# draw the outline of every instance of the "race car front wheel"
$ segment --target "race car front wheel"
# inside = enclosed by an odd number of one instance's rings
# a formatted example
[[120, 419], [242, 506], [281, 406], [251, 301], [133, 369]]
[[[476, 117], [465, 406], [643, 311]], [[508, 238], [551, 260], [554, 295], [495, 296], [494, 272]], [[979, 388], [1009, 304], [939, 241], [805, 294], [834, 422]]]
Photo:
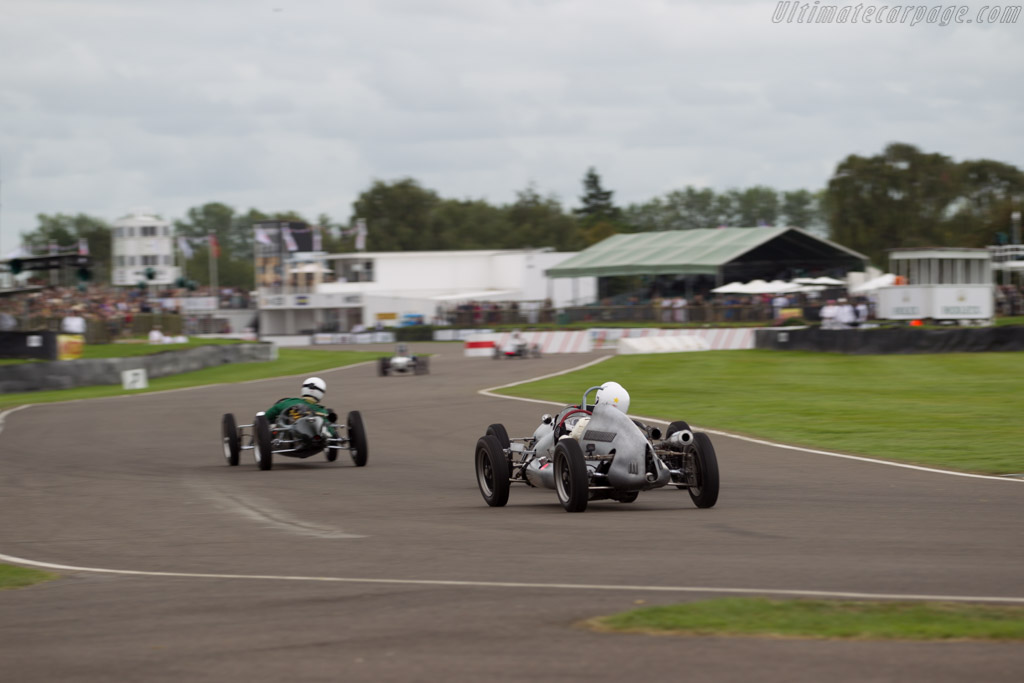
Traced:
[[689, 486], [688, 492], [695, 505], [699, 508], [710, 508], [716, 504], [719, 493], [719, 473], [716, 455], [709, 436], [703, 432], [695, 432], [693, 442], [687, 451], [692, 460], [692, 464], [687, 479]]
[[555, 482], [559, 500], [566, 512], [583, 512], [587, 508], [589, 496], [589, 479], [583, 452], [578, 442], [570, 437], [559, 440], [554, 453]]
[[347, 428], [350, 453], [354, 463], [358, 467], [362, 467], [367, 464], [368, 454], [368, 448], [367, 439], [361, 415], [358, 411], [352, 411], [348, 413], [347, 422]]
[[236, 466], [239, 464], [240, 442], [237, 431], [237, 426], [233, 414], [228, 413], [223, 415], [222, 426], [222, 438], [224, 455], [229, 466]]
[[256, 416], [253, 426], [253, 447], [255, 459], [260, 470], [270, 470], [273, 465], [273, 461], [272, 440], [269, 423], [266, 417], [262, 414]]
[[507, 458], [501, 445], [495, 435], [489, 433], [478, 440], [475, 452], [475, 467], [479, 489], [486, 503], [492, 507], [501, 507], [507, 504], [510, 489], [509, 468]]

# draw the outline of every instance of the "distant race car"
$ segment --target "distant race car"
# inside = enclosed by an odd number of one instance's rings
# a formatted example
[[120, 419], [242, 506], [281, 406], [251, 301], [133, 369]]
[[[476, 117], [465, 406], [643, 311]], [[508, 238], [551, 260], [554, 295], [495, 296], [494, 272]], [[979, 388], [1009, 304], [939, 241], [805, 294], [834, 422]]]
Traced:
[[410, 354], [405, 344], [399, 344], [393, 357], [380, 357], [379, 362], [379, 376], [386, 376], [393, 374], [413, 374], [420, 375], [429, 373], [429, 357]]
[[504, 346], [495, 345], [493, 355], [494, 359], [507, 358], [525, 358], [529, 357], [536, 358], [541, 358], [541, 347], [537, 344], [530, 344], [516, 333], [513, 334]]
[[475, 450], [475, 468], [479, 489], [488, 506], [499, 507], [506, 505], [512, 483], [554, 489], [563, 508], [570, 513], [586, 511], [589, 501], [609, 499], [624, 503], [634, 502], [641, 491], [667, 486], [687, 490], [697, 508], [710, 508], [716, 504], [719, 492], [719, 473], [716, 455], [708, 434], [692, 431], [685, 421], [671, 422], [663, 439], [660, 429], [647, 426], [629, 417], [614, 406], [606, 403], [587, 404], [587, 395], [601, 387], [591, 387], [584, 393], [582, 403], [565, 407], [555, 416], [545, 415], [531, 437], [510, 438], [503, 424], [492, 424], [478, 441]]
[[251, 450], [260, 470], [271, 470], [275, 456], [306, 458], [325, 451], [327, 461], [334, 462], [341, 450], [347, 450], [356, 466], [361, 468], [367, 464], [368, 452], [367, 439], [361, 415], [358, 411], [348, 412], [346, 424], [337, 424], [337, 414], [332, 412], [327, 416], [318, 415], [312, 408], [299, 405], [283, 411], [274, 424], [270, 424], [264, 412], [257, 413], [252, 424], [237, 425], [233, 413], [224, 414], [222, 422], [222, 435], [224, 455], [229, 466], [238, 466], [241, 451]]

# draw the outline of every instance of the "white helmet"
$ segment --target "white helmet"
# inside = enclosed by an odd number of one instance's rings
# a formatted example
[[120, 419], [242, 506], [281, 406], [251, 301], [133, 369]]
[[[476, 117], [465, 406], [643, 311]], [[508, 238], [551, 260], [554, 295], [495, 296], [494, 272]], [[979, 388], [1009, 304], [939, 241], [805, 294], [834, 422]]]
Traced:
[[595, 404], [605, 403], [609, 403], [620, 410], [624, 414], [628, 414], [630, 399], [629, 393], [618, 382], [605, 382], [598, 390], [596, 395]]
[[303, 381], [301, 396], [305, 397], [308, 396], [312, 398], [317, 402], [321, 401], [326, 391], [326, 384], [320, 377], [310, 377]]

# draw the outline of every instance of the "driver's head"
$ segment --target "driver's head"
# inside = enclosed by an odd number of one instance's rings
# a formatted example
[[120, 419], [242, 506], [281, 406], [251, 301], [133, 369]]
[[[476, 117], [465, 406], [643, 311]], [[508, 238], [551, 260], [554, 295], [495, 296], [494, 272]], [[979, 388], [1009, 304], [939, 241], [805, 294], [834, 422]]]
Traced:
[[598, 390], [596, 395], [595, 404], [610, 404], [617, 408], [624, 414], [628, 414], [630, 402], [630, 397], [627, 391], [618, 382], [605, 382]]
[[318, 377], [311, 377], [303, 381], [301, 393], [302, 398], [310, 398], [315, 402], [320, 402], [325, 394], [326, 388], [325, 381]]

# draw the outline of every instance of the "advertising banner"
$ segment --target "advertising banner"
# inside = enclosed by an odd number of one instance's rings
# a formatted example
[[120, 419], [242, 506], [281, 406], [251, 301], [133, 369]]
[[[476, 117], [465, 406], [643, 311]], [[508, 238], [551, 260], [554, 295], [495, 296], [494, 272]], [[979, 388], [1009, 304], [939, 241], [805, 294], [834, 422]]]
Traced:
[[84, 336], [75, 334], [57, 334], [57, 360], [73, 360], [82, 358], [85, 342]]

